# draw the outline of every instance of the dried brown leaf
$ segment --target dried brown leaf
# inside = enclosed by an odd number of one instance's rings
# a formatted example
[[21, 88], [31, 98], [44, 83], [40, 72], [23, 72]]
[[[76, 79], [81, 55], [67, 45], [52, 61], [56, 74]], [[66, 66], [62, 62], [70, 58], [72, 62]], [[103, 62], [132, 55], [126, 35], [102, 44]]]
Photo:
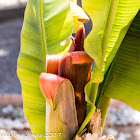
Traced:
[[88, 128], [88, 132], [92, 133], [90, 134], [96, 133], [100, 135], [102, 134], [101, 121], [101, 113], [99, 109], [97, 109], [94, 113], [89, 123]]
[[88, 127], [88, 131], [89, 133], [82, 134], [82, 137], [81, 135], [77, 135], [75, 140], [115, 140], [111, 137], [107, 138], [102, 138], [102, 134], [101, 121], [101, 113], [99, 109], [97, 109], [94, 113], [89, 123]]

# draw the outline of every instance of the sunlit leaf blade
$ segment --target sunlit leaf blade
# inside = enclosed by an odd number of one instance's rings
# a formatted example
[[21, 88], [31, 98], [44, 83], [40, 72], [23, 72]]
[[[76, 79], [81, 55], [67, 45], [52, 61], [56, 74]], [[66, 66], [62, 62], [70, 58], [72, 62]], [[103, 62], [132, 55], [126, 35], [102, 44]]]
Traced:
[[119, 47], [122, 42], [123, 39], [126, 34], [129, 27], [132, 21], [136, 15], [140, 7], [140, 1], [138, 0], [119, 0], [117, 4], [116, 12], [114, 18], [112, 27], [111, 31], [107, 48], [104, 62], [105, 61], [103, 69], [104, 73], [106, 72], [114, 57]]
[[70, 5], [72, 13], [74, 20], [74, 28], [73, 33], [76, 33], [77, 29], [78, 29], [79, 25], [83, 25], [83, 23], [87, 23], [89, 21], [89, 17], [88, 16], [81, 7], [72, 2], [70, 2]]
[[70, 0], [74, 3], [77, 4], [77, 0]]
[[[43, 35], [41, 31], [41, 23], [39, 6], [39, 2], [36, 0], [29, 0], [26, 8], [24, 22], [21, 34], [21, 48], [17, 64], [17, 73], [21, 83], [22, 89], [23, 100], [24, 110], [26, 116], [30, 124], [33, 133], [37, 134], [38, 133], [45, 134], [45, 124], [44, 126], [45, 118], [45, 100], [43, 96], [41, 94], [39, 86], [39, 76], [41, 72], [45, 71], [45, 58], [46, 52], [44, 52], [43, 45], [42, 41]], [[35, 139], [45, 140], [45, 138], [37, 138]]]
[[77, 19], [79, 21], [83, 23], [87, 23], [89, 21], [89, 17], [88, 16], [85, 12], [81, 7], [77, 5], [72, 2], [70, 2], [70, 4], [72, 15], [75, 20]]
[[[133, 0], [126, 1], [124, 0], [112, 0], [110, 4], [108, 11], [108, 17], [106, 16], [107, 21], [105, 27], [100, 33], [102, 34], [102, 38], [98, 41], [95, 36], [95, 38], [94, 40], [93, 38], [93, 42], [103, 42], [99, 45], [103, 47], [100, 47], [92, 43], [92, 37], [94, 38], [94, 36], [92, 36], [91, 35], [91, 39], [87, 38], [87, 43], [85, 43], [85, 48], [88, 52], [93, 54], [91, 55], [95, 60], [95, 65], [93, 70], [91, 82], [93, 82], [93, 84], [91, 84], [90, 93], [90, 98], [93, 98], [93, 102], [95, 102], [96, 95], [95, 92], [97, 91], [98, 85], [94, 83], [98, 83], [101, 82], [101, 75], [102, 77], [100, 70], [99, 72], [99, 67], [104, 71], [106, 72], [112, 61], [129, 27], [138, 10], [140, 5], [140, 1], [138, 0], [133, 1]], [[98, 6], [100, 6], [101, 0], [99, 2], [95, 2], [94, 1], [90, 2], [90, 5], [94, 4], [96, 7], [94, 8], [95, 11]], [[95, 29], [94, 26], [98, 26], [97, 27], [99, 26], [95, 24], [97, 22], [93, 20], [92, 19], [93, 24], [93, 28], [90, 34], [89, 33], [89, 37], [92, 32], [95, 32], [96, 35], [96, 30], [99, 28]], [[104, 55], [105, 57], [105, 63], [102, 68], [102, 62], [98, 63], [98, 61], [102, 59], [102, 61], [104, 61]], [[87, 3], [86, 1], [85, 4], [83, 2], [83, 8]], [[94, 56], [97, 55], [96, 52], [96, 51], [99, 53], [98, 56]], [[93, 19], [97, 16], [93, 15]], [[101, 22], [100, 24], [105, 24]], [[104, 3], [102, 0], [102, 4]], [[86, 47], [87, 47], [89, 49], [86, 49]], [[86, 46], [91, 46], [89, 47]], [[97, 57], [97, 62], [96, 60]], [[107, 47], [107, 51], [106, 49]], [[99, 57], [100, 55], [100, 59]]]
[[[21, 48], [17, 64], [17, 73], [21, 83], [22, 89], [23, 101], [24, 107], [24, 111], [29, 122], [32, 132], [36, 134], [40, 134], [45, 135], [45, 100], [42, 95], [40, 91], [39, 84], [39, 76], [41, 73], [46, 71], [46, 52], [51, 53], [59, 53], [64, 50], [65, 50], [66, 46], [60, 48], [60, 42], [70, 35], [72, 31], [73, 25], [73, 19], [70, 10], [70, 0], [56, 0], [52, 1], [34, 0], [29, 0], [26, 8], [23, 26], [21, 34]], [[45, 140], [44, 136], [40, 137], [36, 137], [36, 140]], [[43, 12], [44, 14], [44, 20], [43, 17]], [[44, 21], [45, 18], [45, 23]], [[44, 12], [43, 11], [44, 8]]]
[[135, 109], [139, 111], [140, 111], [140, 12], [139, 12], [132, 23], [132, 24], [129, 29], [114, 59], [113, 63], [111, 67], [103, 89], [102, 92], [105, 96], [110, 97], [115, 99], [120, 100], [126, 103]]
[[[97, 96], [100, 96], [100, 92], [98, 89], [99, 85], [98, 83], [102, 82], [103, 76], [101, 73], [104, 60], [104, 56], [108, 56], [112, 59], [106, 61], [106, 65], [108, 62], [108, 66], [106, 66], [106, 70], [107, 70], [119, 46], [125, 35], [130, 24], [137, 12], [139, 8], [139, 3], [140, 1], [137, 0], [128, 2], [124, 0], [113, 0], [105, 1], [101, 0], [97, 1], [89, 0], [82, 0], [82, 5], [83, 9], [87, 12], [90, 17], [92, 21], [93, 27], [85, 42], [85, 49], [88, 54], [95, 60], [95, 64], [92, 75], [91, 81], [86, 85], [90, 88], [89, 89], [85, 88], [86, 94], [88, 94], [89, 98], [93, 103], [94, 104], [95, 103], [97, 91], [98, 91], [99, 95]], [[115, 45], [113, 52], [113, 54], [109, 56], [111, 50], [108, 46], [108, 40], [110, 43], [112, 40], [110, 41], [110, 36], [112, 36], [114, 40], [112, 41]], [[110, 103], [106, 101], [106, 98], [104, 98], [104, 102], [105, 101], [108, 106], [109, 104]], [[87, 111], [89, 111], [91, 107], [87, 106]], [[106, 47], [107, 49], [107, 55], [105, 55], [106, 51]], [[117, 34], [114, 30], [115, 29], [117, 29]], [[104, 8], [101, 6], [105, 6]], [[104, 68], [103, 66], [103, 70], [104, 72]], [[116, 33], [118, 36], [117, 38]], [[104, 112], [101, 113], [104, 114]]]
[[105, 24], [106, 26], [106, 21], [108, 16], [108, 12], [110, 5], [110, 0], [82, 0], [82, 7], [89, 16], [91, 18], [93, 27], [92, 28], [91, 32], [90, 32], [85, 41], [85, 51], [95, 60], [96, 66], [94, 69], [95, 70], [94, 75], [95, 75], [93, 81], [97, 83], [101, 82], [103, 79], [103, 77], [100, 71], [101, 71], [102, 61], [103, 56], [102, 55], [102, 37], [104, 32]]
[[73, 27], [73, 19], [72, 14], [70, 8], [70, 1], [68, 0], [54, 0], [52, 3], [52, 0], [44, 0], [44, 8], [43, 6], [44, 12], [44, 19], [45, 31], [47, 46], [47, 54], [57, 54], [62, 52], [69, 47], [70, 40], [65, 46], [61, 46], [60, 43], [61, 42], [67, 37], [71, 35]]

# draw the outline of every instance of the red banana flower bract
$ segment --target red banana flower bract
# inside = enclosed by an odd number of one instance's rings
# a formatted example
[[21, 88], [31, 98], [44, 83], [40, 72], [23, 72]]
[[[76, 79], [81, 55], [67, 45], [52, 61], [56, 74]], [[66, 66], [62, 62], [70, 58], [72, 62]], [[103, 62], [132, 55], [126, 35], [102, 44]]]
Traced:
[[75, 95], [75, 101], [76, 109], [78, 124], [80, 126], [85, 118], [86, 114], [86, 105], [84, 89], [85, 85], [89, 82], [91, 73], [91, 67], [93, 60], [84, 50], [84, 45], [85, 31], [83, 26], [79, 26], [79, 27], [75, 36], [75, 39], [73, 39], [72, 43], [68, 52], [69, 53], [67, 53], [63, 55], [48, 55], [47, 58], [47, 73], [57, 74], [56, 75], [54, 80], [53, 76], [51, 80], [51, 75], [49, 75], [46, 77], [47, 75], [43, 74], [41, 75], [40, 80], [41, 88], [44, 94], [49, 101], [53, 102], [53, 99], [56, 93], [57, 88], [60, 83], [64, 80], [63, 78], [69, 79], [71, 82], [73, 86]]

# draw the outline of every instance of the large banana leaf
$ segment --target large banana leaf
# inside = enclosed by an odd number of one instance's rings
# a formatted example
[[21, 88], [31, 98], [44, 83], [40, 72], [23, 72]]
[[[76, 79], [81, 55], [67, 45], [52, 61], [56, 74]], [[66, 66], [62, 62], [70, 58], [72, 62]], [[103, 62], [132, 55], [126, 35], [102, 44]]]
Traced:
[[125, 36], [132, 21], [136, 15], [140, 7], [140, 1], [138, 0], [119, 0], [117, 4], [115, 15], [113, 21], [112, 27], [109, 39], [106, 52], [104, 62], [105, 60], [103, 70], [105, 74], [112, 61], [117, 51], [121, 44], [123, 39]]
[[[65, 50], [66, 46], [60, 46], [60, 42], [66, 38], [67, 36], [71, 35], [72, 30], [73, 26], [73, 19], [71, 15], [70, 8], [70, 1], [68, 0], [32, 0], [28, 0], [28, 2], [25, 13], [24, 22], [21, 34], [21, 48], [18, 60], [17, 69], [17, 73], [21, 83], [24, 106], [24, 110], [27, 118], [29, 122], [32, 132], [36, 134], [40, 134], [45, 135], [45, 100], [40, 91], [39, 84], [39, 77], [40, 73], [46, 71], [46, 53], [59, 53], [64, 50]], [[41, 139], [44, 140], [46, 139], [43, 137], [36, 137], [37, 140]]]
[[[92, 21], [93, 27], [85, 42], [85, 49], [88, 54], [95, 60], [95, 65], [93, 70], [92, 77], [91, 81], [86, 85], [85, 89], [86, 93], [94, 105], [98, 92], [98, 96], [100, 96], [100, 90], [99, 84], [96, 84], [101, 82], [103, 78], [102, 77], [101, 70], [105, 74], [109, 67], [126, 33], [131, 23], [138, 11], [140, 6], [140, 1], [138, 0], [105, 0], [107, 1], [101, 0], [96, 1], [92, 0], [82, 0], [82, 6], [83, 8], [87, 13], [90, 17]], [[108, 98], [103, 95], [102, 99], [100, 100], [101, 107], [98, 103], [98, 107], [103, 110], [100, 111], [102, 111], [102, 115], [106, 114], [106, 110], [108, 107], [110, 102], [110, 98]], [[87, 110], [89, 113], [90, 109], [90, 106], [91, 105], [87, 106]], [[104, 124], [104, 118], [102, 118], [103, 122], [102, 124]], [[106, 107], [106, 109], [103, 108]]]
[[[138, 0], [105, 0], [107, 1], [101, 0], [96, 1], [92, 0], [82, 0], [82, 6], [83, 8], [91, 18], [93, 26], [91, 31], [89, 35], [87, 37], [85, 41], [85, 49], [88, 54], [95, 60], [95, 67], [93, 71], [93, 77], [92, 81], [96, 83], [101, 82], [102, 79], [101, 74], [98, 70], [102, 70], [106, 72], [112, 61], [124, 37], [130, 25], [130, 24], [136, 15], [140, 7], [140, 1]], [[105, 63], [103, 69], [102, 66], [104, 61], [105, 61]], [[104, 59], [105, 56], [105, 60]]]
[[[74, 17], [74, 28], [77, 32], [77, 22], [78, 24], [78, 25], [88, 22], [89, 18], [82, 8], [72, 2], [69, 2], [69, 0], [66, 0], [65, 2], [62, 0], [56, 0], [52, 2], [52, 0], [44, 0], [44, 8], [43, 6], [44, 11], [43, 12], [45, 28], [45, 33], [47, 45], [47, 54], [66, 53], [69, 48], [69, 44], [70, 42], [63, 46], [60, 46], [60, 41], [61, 43], [64, 39], [72, 34], [73, 24], [73, 19]], [[73, 18], [72, 17], [73, 15]]]
[[126, 103], [135, 109], [139, 111], [140, 111], [140, 12], [139, 12], [132, 23], [116, 55], [112, 64], [103, 89], [102, 92], [105, 96], [119, 100], [120, 100]]
[[140, 44], [139, 39], [140, 41], [140, 28], [139, 26], [140, 22], [139, 17], [139, 13], [131, 25], [131, 26], [119, 49], [110, 68], [109, 69], [105, 79], [101, 86], [100, 91], [101, 94], [97, 104], [97, 107], [101, 109], [102, 111], [102, 127], [104, 124], [105, 120], [108, 110], [111, 98], [121, 100], [136, 109], [140, 111], [139, 99], [139, 95], [140, 87], [139, 89], [140, 79], [140, 66], [138, 61], [136, 60], [139, 60], [140, 50], [139, 46]]
[[90, 98], [93, 102], [94, 104], [96, 96], [96, 95], [98, 88], [98, 84], [94, 84], [101, 82], [103, 78], [100, 71], [103, 70], [105, 75], [105, 73], [109, 67], [121, 43], [131, 23], [138, 11], [140, 6], [140, 1], [138, 0], [110, 0], [106, 1], [102, 0], [97, 1], [91, 0], [82, 0], [82, 6], [84, 10], [88, 13], [92, 21], [93, 27], [85, 42], [85, 49], [90, 56], [95, 60], [95, 66], [93, 70], [92, 77], [91, 81], [88, 86], [90, 88], [89, 93]]
[[84, 47], [86, 52], [94, 59], [96, 64], [94, 68], [94, 77], [91, 79], [95, 82], [98, 83], [102, 81], [103, 79], [103, 77], [101, 73], [102, 59], [103, 59], [102, 52], [102, 39], [103, 35], [107, 20], [108, 16], [108, 13], [110, 5], [110, 0], [82, 0], [82, 7], [85, 11], [90, 16], [93, 26], [91, 31], [85, 40], [85, 43]]
[[66, 48], [66, 46], [60, 46], [60, 42], [62, 42], [67, 36], [71, 35], [73, 27], [73, 21], [72, 14], [70, 8], [70, 1], [68, 0], [53, 0], [55, 1], [49, 0], [44, 0], [43, 8], [41, 9], [44, 9], [43, 14], [44, 18], [45, 32], [47, 47], [47, 54], [54, 54], [59, 53], [65, 50]]

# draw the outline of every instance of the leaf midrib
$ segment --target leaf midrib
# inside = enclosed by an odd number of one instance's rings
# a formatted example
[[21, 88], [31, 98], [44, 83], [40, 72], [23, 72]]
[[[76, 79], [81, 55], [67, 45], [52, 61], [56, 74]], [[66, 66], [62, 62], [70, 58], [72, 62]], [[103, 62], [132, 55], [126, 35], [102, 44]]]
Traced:
[[102, 57], [103, 55], [102, 60], [102, 64], [101, 69], [103, 66], [105, 56], [108, 43], [112, 27], [115, 14], [117, 5], [118, 5], [118, 0], [112, 0], [110, 4], [109, 13], [108, 14], [108, 18], [106, 20], [106, 24], [103, 36], [102, 43]]
[[43, 71], [46, 72], [46, 61], [47, 47], [46, 42], [45, 29], [44, 25], [43, 12], [43, 0], [39, 0], [39, 11], [40, 25], [41, 39], [42, 45], [42, 49], [43, 53], [42, 51], [43, 55], [43, 58], [44, 62], [42, 63], [44, 63], [43, 67], [44, 65]]

